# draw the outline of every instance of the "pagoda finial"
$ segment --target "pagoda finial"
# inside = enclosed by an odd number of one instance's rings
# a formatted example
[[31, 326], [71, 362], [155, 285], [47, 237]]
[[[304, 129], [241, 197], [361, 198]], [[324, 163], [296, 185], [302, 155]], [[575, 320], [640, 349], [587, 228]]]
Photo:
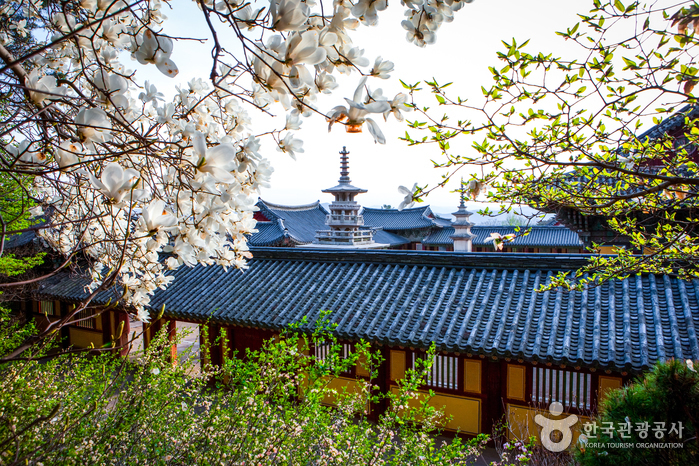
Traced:
[[461, 179], [461, 189], [462, 187], [460, 194], [460, 203], [459, 208], [465, 208], [464, 195], [463, 184], [464, 186], [463, 180], [463, 176]]
[[339, 180], [339, 184], [349, 184], [351, 180], [350, 181], [349, 174], [349, 166], [348, 157], [349, 153], [344, 145], [342, 151], [339, 152], [341, 156], [341, 176]]

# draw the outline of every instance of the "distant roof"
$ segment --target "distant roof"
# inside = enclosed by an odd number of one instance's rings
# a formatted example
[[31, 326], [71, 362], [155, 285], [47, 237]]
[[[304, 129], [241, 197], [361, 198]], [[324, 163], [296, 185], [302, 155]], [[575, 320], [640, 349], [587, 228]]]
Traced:
[[[562, 226], [533, 226], [531, 227], [520, 227], [520, 235], [531, 228], [530, 234], [523, 236], [518, 236], [512, 243], [507, 243], [506, 247], [563, 247], [580, 248], [584, 246], [577, 233]], [[477, 236], [473, 240], [473, 245], [480, 247], [494, 244], [485, 241], [494, 232], [503, 236], [516, 233], [516, 226], [478, 226], [471, 227], [471, 232]], [[452, 245], [454, 241], [450, 238], [455, 232], [454, 227], [446, 227], [432, 233], [423, 240], [424, 245]]]
[[362, 212], [364, 219], [365, 225], [377, 227], [382, 227], [386, 230], [398, 231], [433, 227], [437, 224], [434, 219], [428, 217], [429, 215], [434, 216], [429, 206], [414, 208], [400, 210], [394, 209], [390, 209], [364, 208]]
[[[37, 230], [36, 229], [32, 229], [18, 234], [10, 235], [5, 238], [4, 245], [4, 249], [7, 250], [19, 247], [24, 246], [34, 241], [37, 236], [36, 234]], [[48, 217], [44, 216], [41, 216], [34, 219], [35, 223], [34, 226], [38, 227], [46, 223]]]
[[283, 206], [270, 203], [261, 199], [256, 204], [264, 216], [268, 218], [271, 222], [259, 222], [257, 227], [258, 233], [251, 234], [248, 241], [251, 246], [264, 246], [271, 245], [283, 238], [288, 238], [296, 244], [311, 244], [315, 238], [316, 231], [327, 229], [325, 222], [328, 213], [318, 201], [314, 203], [300, 206]]
[[373, 242], [381, 244], [387, 244], [391, 246], [397, 246], [406, 244], [410, 244], [410, 240], [398, 235], [379, 229], [374, 230], [373, 237]]
[[682, 127], [685, 123], [685, 118], [688, 117], [694, 119], [699, 117], [699, 107], [690, 105], [686, 105], [676, 113], [650, 128], [638, 136], [637, 137], [638, 140], [642, 141], [647, 138], [652, 140], [661, 137], [669, 132]]
[[[157, 290], [151, 303], [153, 310], [165, 305], [165, 316], [181, 319], [279, 330], [306, 317], [309, 321], [304, 328], [311, 329], [321, 310], [330, 310], [339, 338], [362, 339], [383, 344], [425, 348], [434, 342], [439, 350], [620, 370], [645, 370], [657, 361], [673, 358], [699, 360], [699, 343], [696, 332], [699, 325], [699, 280], [683, 281], [673, 277], [647, 274], [607, 282], [580, 292], [557, 289], [539, 294], [535, 290], [559, 271], [582, 266], [586, 255], [467, 253], [432, 253], [409, 251], [324, 250], [297, 248], [255, 248], [249, 269], [245, 273], [216, 266], [181, 267], [175, 272], [176, 280], [165, 290]], [[80, 299], [86, 279], [65, 275], [45, 284], [37, 294], [54, 299]], [[95, 305], [106, 302], [108, 294], [98, 296]]]

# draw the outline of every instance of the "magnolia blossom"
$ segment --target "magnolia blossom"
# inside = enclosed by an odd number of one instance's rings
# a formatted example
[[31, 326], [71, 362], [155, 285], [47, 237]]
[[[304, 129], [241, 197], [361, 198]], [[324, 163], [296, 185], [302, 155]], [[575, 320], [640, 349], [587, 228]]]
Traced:
[[13, 161], [17, 161], [29, 163], [41, 163], [46, 160], [46, 156], [41, 151], [31, 150], [32, 143], [28, 140], [24, 140], [18, 146], [10, 145], [6, 145], [5, 150], [13, 156]]
[[413, 42], [420, 47], [425, 47], [426, 45], [435, 43], [436, 39], [435, 33], [425, 24], [419, 24], [420, 15], [416, 15], [410, 20], [404, 20], [401, 24], [407, 31], [406, 38], [409, 42]]
[[80, 162], [79, 154], [82, 154], [83, 150], [82, 146], [76, 142], [64, 141], [56, 148], [55, 159], [61, 169], [64, 169], [77, 164]]
[[347, 131], [360, 131], [362, 125], [366, 123], [370, 133], [374, 138], [375, 142], [385, 144], [385, 138], [375, 121], [366, 116], [371, 113], [383, 113], [391, 109], [390, 104], [385, 100], [375, 100], [368, 94], [364, 97], [365, 90], [366, 76], [360, 80], [359, 85], [354, 93], [353, 100], [345, 99], [350, 107], [339, 106], [335, 107], [328, 116], [329, 124], [329, 131], [335, 121], [346, 121]]
[[98, 180], [92, 172], [86, 172], [94, 187], [107, 197], [110, 202], [115, 203], [121, 202], [127, 194], [133, 190], [138, 197], [142, 197], [145, 194], [143, 190], [135, 190], [136, 185], [136, 181], [140, 176], [139, 172], [132, 168], [123, 169], [118, 163], [112, 162], [107, 164], [102, 173], [101, 177]]
[[112, 125], [105, 111], [97, 107], [95, 108], [82, 108], [78, 113], [75, 119], [75, 124], [78, 126], [77, 131], [83, 141], [90, 142], [104, 142], [112, 139], [111, 131]]
[[285, 137], [279, 144], [277, 150], [287, 153], [296, 161], [296, 153], [303, 153], [304, 151], [302, 147], [303, 145], [303, 140], [293, 138], [292, 133], [288, 133]]
[[37, 69], [34, 69], [28, 76], [26, 80], [26, 85], [28, 89], [32, 100], [35, 104], [40, 105], [47, 99], [51, 100], [60, 98], [66, 94], [67, 89], [62, 86], [57, 86], [56, 78], [52, 76], [44, 76], [40, 78]]
[[300, 0], [272, 0], [270, 3], [270, 9], [273, 27], [278, 31], [296, 31], [301, 29], [308, 19], [310, 12], [308, 5]]
[[472, 179], [468, 181], [467, 190], [471, 198], [475, 201], [479, 194], [484, 190], [486, 185], [482, 182], [476, 179]]
[[359, 0], [351, 9], [352, 14], [359, 18], [363, 23], [369, 26], [375, 26], [378, 22], [378, 11], [382, 11], [386, 9], [388, 5], [388, 0]]
[[135, 50], [133, 55], [141, 64], [153, 63], [165, 76], [174, 77], [178, 74], [178, 68], [170, 58], [173, 48], [173, 43], [171, 39], [163, 36], [158, 36], [148, 29], [136, 39]]
[[390, 79], [390, 73], [394, 68], [394, 63], [387, 60], [383, 60], [381, 56], [378, 56], [375, 61], [374, 65], [370, 72], [370, 75], [377, 77], [381, 79]]
[[397, 208], [401, 211], [405, 208], [411, 207], [414, 203], [414, 196], [418, 189], [419, 188], [416, 182], [410, 190], [404, 186], [398, 186], [398, 192], [405, 196]]
[[165, 202], [162, 200], [153, 200], [143, 209], [140, 221], [141, 226], [143, 226], [145, 231], [150, 232], [154, 232], [161, 228], [166, 228], [177, 224], [177, 218], [165, 209]]
[[222, 143], [217, 145], [212, 148], [207, 148], [206, 143], [206, 137], [201, 133], [197, 133], [193, 139], [193, 147], [196, 155], [199, 157], [197, 163], [197, 170], [209, 174], [217, 181], [227, 183], [231, 183], [237, 181], [231, 172], [236, 170], [238, 164], [237, 159], [237, 149], [231, 143]]
[[[143, 82], [142, 65], [154, 65], [166, 76], [173, 77], [179, 72], [171, 57], [178, 40], [188, 32], [169, 30], [162, 10], [167, 4], [158, 0], [130, 4], [122, 0], [80, 0], [67, 9], [40, 6], [35, 0], [21, 0], [0, 6], [0, 20], [11, 26], [0, 37], [0, 44], [15, 52], [27, 45], [12, 43], [17, 37], [31, 34], [36, 43], [31, 56], [5, 72], [6, 88], [14, 94], [6, 100], [8, 137], [19, 141], [4, 150], [6, 167], [18, 165], [34, 179], [33, 190], [40, 206], [61, 222], [48, 222], [38, 233], [53, 249], [69, 257], [79, 248], [91, 261], [89, 290], [97, 290], [109, 273], [117, 273], [117, 283], [123, 285], [122, 303], [136, 310], [137, 318], [147, 321], [150, 298], [156, 289], [166, 287], [172, 280], [165, 269], [202, 264], [244, 269], [250, 256], [245, 237], [255, 230], [256, 195], [262, 187], [269, 187], [273, 171], [270, 161], [261, 156], [273, 144], [292, 157], [303, 152], [303, 142], [291, 132], [300, 129], [303, 119], [317, 113], [317, 95], [330, 93], [338, 87], [336, 75], [357, 73], [379, 79], [388, 79], [394, 64], [380, 57], [371, 65], [363, 50], [353, 44], [351, 34], [361, 24], [375, 24], [387, 0], [338, 1], [332, 7], [310, 0], [272, 0], [268, 6], [219, 1], [197, 3], [204, 13], [197, 21], [211, 20], [213, 29], [228, 28], [235, 34], [220, 34], [222, 50], [215, 50], [217, 62], [214, 72], [202, 70], [172, 92], [159, 92], [151, 80]], [[353, 97], [329, 113], [330, 126], [340, 120], [351, 133], [366, 128], [377, 143], [386, 141], [373, 115], [402, 117], [402, 112], [410, 109], [403, 93], [390, 100], [379, 89], [372, 92], [363, 77]], [[448, 21], [464, 1], [404, 0], [418, 34], [434, 33], [440, 24]], [[246, 105], [257, 106], [272, 114], [278, 114], [277, 102], [286, 115], [265, 129], [254, 123]], [[131, 52], [132, 64], [122, 63], [125, 49]], [[404, 205], [412, 202], [414, 187]]]
[[502, 235], [496, 232], [491, 232], [489, 237], [485, 239], [485, 242], [493, 242], [494, 247], [499, 251], [503, 250], [504, 244], [510, 242], [514, 240], [516, 236], [515, 234]]

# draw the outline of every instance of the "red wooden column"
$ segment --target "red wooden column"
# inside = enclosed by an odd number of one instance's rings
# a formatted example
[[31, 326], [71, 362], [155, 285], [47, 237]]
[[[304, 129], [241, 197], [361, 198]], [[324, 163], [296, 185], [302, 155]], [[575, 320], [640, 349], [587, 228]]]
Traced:
[[[130, 347], [129, 343], [130, 339], [130, 319], [128, 313], [122, 310], [116, 310], [112, 311], [115, 317], [115, 328], [110, 329], [111, 334], [116, 338], [116, 334], [123, 321], [123, 329], [120, 336], [115, 343], [120, 348], [118, 353], [122, 356], [126, 356], [128, 354]], [[145, 336], [144, 338], [144, 344], [145, 342]]]
[[168, 330], [167, 328], [168, 334], [168, 339], [170, 343], [170, 361], [173, 365], [178, 363], [176, 362], [178, 357], [176, 341], [177, 331], [176, 322], [175, 320], [171, 320], [167, 322]]

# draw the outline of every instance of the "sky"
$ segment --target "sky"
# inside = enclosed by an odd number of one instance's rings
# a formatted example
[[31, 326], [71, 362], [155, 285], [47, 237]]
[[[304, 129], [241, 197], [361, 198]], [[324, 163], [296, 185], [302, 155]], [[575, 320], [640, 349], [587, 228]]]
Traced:
[[[390, 2], [388, 9], [379, 16], [379, 25], [375, 27], [361, 26], [352, 37], [355, 45], [365, 49], [365, 56], [373, 63], [377, 55], [392, 61], [396, 66], [389, 80], [369, 79], [368, 84], [371, 89], [381, 88], [389, 99], [403, 90], [399, 80], [411, 83], [436, 78], [439, 83], [453, 82], [451, 92], [476, 103], [482, 97], [481, 86], [489, 87], [492, 80], [488, 67], [498, 65], [496, 52], [504, 48], [501, 41], [516, 38], [518, 43], [530, 39], [529, 50], [551, 52], [561, 55], [571, 51], [572, 45], [555, 35], [555, 31], [564, 30], [577, 22], [577, 13], [586, 13], [592, 3], [587, 1], [535, 0], [476, 0], [455, 13], [454, 22], [441, 25], [435, 44], [420, 48], [407, 42], [402, 24], [404, 8], [396, 1]], [[335, 125], [330, 133], [323, 118], [316, 115], [306, 119], [296, 136], [304, 141], [304, 153], [298, 154], [296, 162], [287, 155], [276, 151], [271, 141], [263, 145], [262, 155], [270, 160], [275, 170], [271, 189], [263, 189], [261, 197], [269, 202], [287, 205], [307, 204], [319, 200], [324, 203], [332, 201], [332, 197], [321, 190], [335, 185], [339, 176], [339, 152], [345, 145], [350, 153], [350, 176], [354, 185], [369, 191], [356, 199], [364, 206], [377, 207], [386, 204], [397, 206], [402, 198], [397, 189], [399, 185], [433, 185], [440, 181], [443, 171], [433, 168], [432, 160], [439, 160], [440, 155], [434, 146], [410, 147], [398, 138], [405, 133], [407, 127], [390, 116], [388, 123], [379, 115], [377, 119], [387, 140], [386, 145], [376, 144], [369, 133], [346, 133], [342, 125]], [[211, 40], [205, 41], [177, 41], [172, 57], [181, 72], [173, 79], [158, 77], [157, 72], [150, 77], [166, 95], [173, 95], [175, 85], [182, 85], [194, 77], [208, 77], [211, 66]], [[172, 4], [177, 8], [166, 12], [168, 18], [165, 28], [183, 35], [204, 39], [210, 36], [202, 15], [194, 3], [177, 0]], [[458, 203], [458, 194], [449, 191], [459, 187], [458, 179], [453, 179], [446, 187], [432, 192], [425, 200], [437, 213], [453, 213]], [[360, 76], [356, 74], [338, 79], [341, 85], [332, 95], [318, 100], [319, 110], [327, 112], [334, 106], [345, 104], [344, 97], [351, 98]], [[466, 153], [470, 150], [468, 140], [456, 144], [457, 153]], [[419, 102], [426, 106], [436, 103], [428, 93], [423, 93]], [[279, 107], [275, 111], [283, 127], [283, 110]], [[470, 202], [468, 210], [477, 210], [483, 206]], [[224, 47], [229, 38], [224, 35]]]

